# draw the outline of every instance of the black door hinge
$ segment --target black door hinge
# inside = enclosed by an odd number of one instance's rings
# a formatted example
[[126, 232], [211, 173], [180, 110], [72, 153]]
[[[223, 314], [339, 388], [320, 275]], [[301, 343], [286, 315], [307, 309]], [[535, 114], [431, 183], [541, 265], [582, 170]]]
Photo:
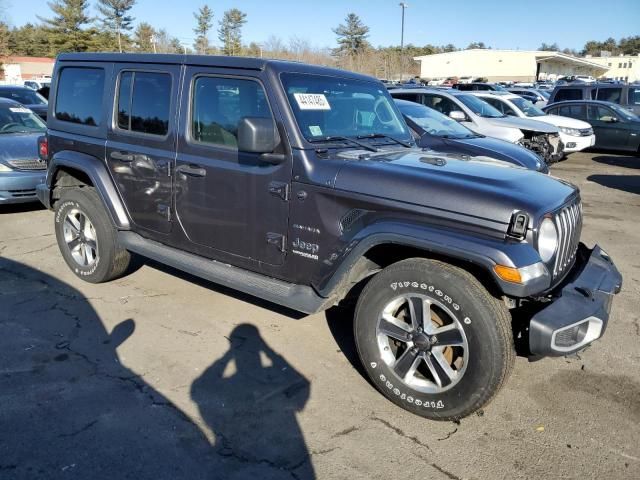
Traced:
[[282, 182], [272, 181], [269, 185], [269, 193], [277, 196], [286, 201], [290, 200], [289, 199], [289, 184]]
[[270, 232], [268, 232], [266, 238], [268, 243], [277, 247], [279, 251], [284, 252], [286, 243], [286, 237], [281, 234]]
[[166, 218], [167, 222], [171, 220], [171, 210], [169, 205], [162, 204], [158, 204], [157, 208], [157, 212], [161, 215]]

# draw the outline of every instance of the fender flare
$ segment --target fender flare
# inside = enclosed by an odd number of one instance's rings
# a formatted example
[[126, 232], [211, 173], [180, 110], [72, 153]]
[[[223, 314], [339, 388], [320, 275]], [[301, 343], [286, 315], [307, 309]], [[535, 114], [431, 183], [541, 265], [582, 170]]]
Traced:
[[389, 222], [371, 225], [358, 233], [345, 248], [345, 254], [340, 264], [328, 278], [316, 288], [323, 297], [338, 295], [340, 290], [349, 279], [350, 272], [369, 250], [379, 245], [390, 244], [414, 248], [438, 255], [473, 264], [485, 270], [494, 280], [496, 284], [504, 294], [516, 297], [527, 297], [544, 290], [550, 285], [550, 276], [544, 276], [528, 285], [522, 285], [504, 281], [497, 276], [493, 267], [498, 264], [518, 268], [539, 262], [540, 258], [536, 250], [529, 243], [494, 238], [477, 234], [454, 231], [440, 227], [411, 225]]
[[49, 199], [50, 203], [53, 190], [52, 183], [56, 177], [59, 170], [65, 167], [82, 172], [88, 176], [97, 191], [111, 218], [115, 227], [120, 230], [130, 230], [130, 218], [122, 200], [114, 184], [111, 176], [107, 168], [103, 162], [97, 158], [83, 153], [68, 150], [58, 152], [53, 156], [49, 163], [47, 179], [47, 186], [49, 190]]

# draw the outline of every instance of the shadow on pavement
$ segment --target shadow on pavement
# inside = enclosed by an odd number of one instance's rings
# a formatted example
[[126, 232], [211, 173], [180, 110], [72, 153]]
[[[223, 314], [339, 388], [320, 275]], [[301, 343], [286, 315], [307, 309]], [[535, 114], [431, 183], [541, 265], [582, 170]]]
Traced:
[[605, 155], [604, 155], [593, 156], [592, 160], [595, 162], [612, 166], [635, 169], [640, 169], [640, 157], [634, 156]]
[[46, 209], [38, 200], [37, 202], [22, 203], [10, 204], [6, 204], [0, 205], [0, 215], [7, 214], [22, 213], [36, 211]]
[[207, 280], [169, 266], [141, 256], [137, 256], [137, 261], [150, 267], [181, 279], [233, 298], [274, 312], [292, 319], [302, 319], [308, 315], [288, 308], [239, 291]]
[[[206, 423], [214, 430], [215, 444], [211, 445], [201, 428], [173, 403], [157, 391], [139, 375], [122, 364], [117, 349], [135, 335], [135, 319], [108, 322], [116, 326], [109, 331], [84, 295], [67, 284], [18, 262], [0, 257], [0, 477], [15, 479], [47, 478], [136, 479], [167, 479], [254, 478], [269, 479], [314, 478], [309, 455], [294, 414], [303, 408], [309, 393], [309, 382], [266, 345], [254, 327], [244, 325], [233, 331], [230, 351], [210, 367], [192, 386], [192, 393]], [[220, 376], [232, 359], [235, 364], [235, 376]], [[271, 367], [262, 369], [256, 359], [260, 355], [270, 359]], [[265, 445], [264, 450], [254, 451], [259, 445]]]
[[603, 175], [598, 174], [594, 175], [590, 175], [586, 180], [597, 183], [605, 187], [616, 189], [635, 194], [640, 194], [640, 176], [636, 175]]
[[281, 356], [271, 349], [262, 338], [257, 328], [249, 324], [242, 324], [234, 328], [229, 338], [230, 347], [226, 354], [218, 360], [193, 382], [191, 389], [191, 397], [198, 406], [201, 416], [216, 435], [215, 447], [220, 455], [259, 465], [265, 463], [277, 469], [294, 473], [296, 478], [315, 478], [303, 434], [296, 419], [296, 413], [302, 411], [310, 395], [310, 383]]

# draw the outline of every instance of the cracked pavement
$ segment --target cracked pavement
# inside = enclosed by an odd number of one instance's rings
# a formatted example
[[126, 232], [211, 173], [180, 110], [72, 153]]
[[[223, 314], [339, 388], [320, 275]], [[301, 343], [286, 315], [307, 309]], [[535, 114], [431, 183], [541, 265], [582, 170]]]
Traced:
[[625, 277], [623, 292], [615, 299], [613, 315], [604, 338], [578, 356], [532, 362], [518, 357], [512, 376], [496, 399], [483, 412], [456, 423], [426, 421], [394, 406], [372, 389], [357, 367], [348, 313], [340, 309], [305, 317], [148, 261], [130, 275], [105, 285], [90, 285], [76, 278], [65, 265], [54, 242], [52, 214], [35, 206], [0, 207], [0, 479], [126, 478], [137, 479], [344, 479], [428, 478], [433, 479], [640, 478], [640, 321], [638, 315], [640, 288], [640, 210], [640, 158], [602, 153], [572, 154], [567, 161], [552, 168], [552, 174], [576, 183], [582, 189], [585, 217], [583, 240], [590, 246], [596, 241], [610, 253]]

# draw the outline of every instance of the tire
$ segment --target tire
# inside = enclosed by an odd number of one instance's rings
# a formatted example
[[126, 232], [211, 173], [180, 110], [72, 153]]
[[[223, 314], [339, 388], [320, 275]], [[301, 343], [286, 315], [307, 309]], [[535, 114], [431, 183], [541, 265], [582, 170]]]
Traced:
[[71, 270], [81, 279], [91, 283], [102, 283], [116, 278], [122, 275], [128, 268], [131, 260], [131, 256], [128, 251], [118, 248], [117, 243], [117, 232], [112, 223], [108, 213], [94, 188], [90, 187], [65, 189], [60, 199], [56, 204], [54, 220], [57, 243], [64, 259]]
[[[394, 263], [372, 278], [363, 291], [356, 306], [354, 326], [354, 335], [359, 356], [373, 384], [383, 395], [402, 408], [423, 417], [436, 420], [457, 420], [479, 410], [490, 402], [508, 378], [515, 360], [510, 314], [504, 303], [494, 297], [470, 274], [464, 270], [439, 261], [414, 258]], [[424, 312], [422, 323], [419, 311]]]

